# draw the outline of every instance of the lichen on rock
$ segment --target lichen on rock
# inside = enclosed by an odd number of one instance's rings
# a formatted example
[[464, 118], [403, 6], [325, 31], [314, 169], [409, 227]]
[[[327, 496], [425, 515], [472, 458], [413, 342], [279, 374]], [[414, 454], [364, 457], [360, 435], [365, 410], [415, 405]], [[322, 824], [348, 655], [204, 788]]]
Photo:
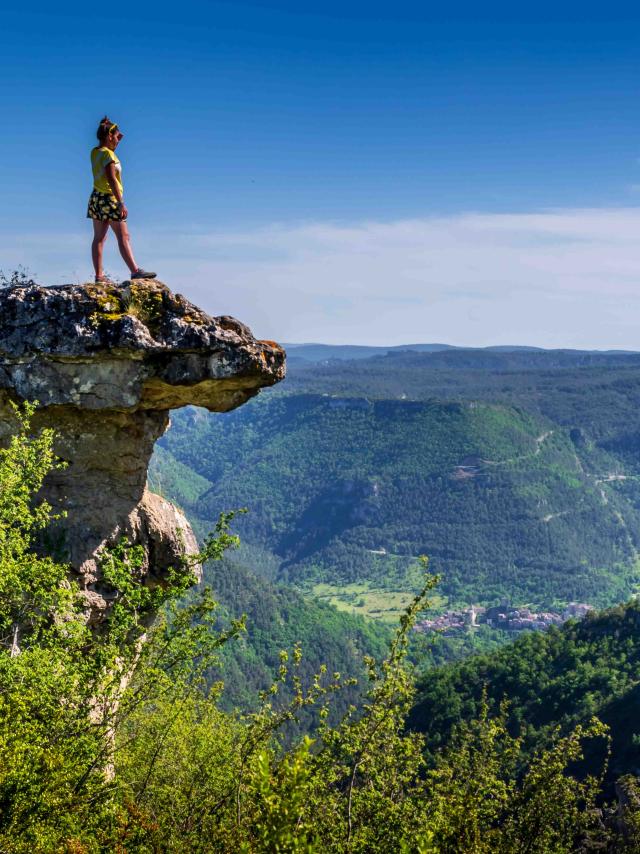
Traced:
[[91, 620], [98, 622], [108, 611], [108, 602], [101, 585], [99, 551], [125, 537], [145, 548], [144, 579], [147, 584], [162, 584], [171, 568], [179, 568], [181, 555], [195, 553], [198, 546], [186, 519], [175, 506], [146, 490], [147, 469], [155, 441], [168, 427], [170, 410], [192, 404], [217, 412], [229, 411], [285, 376], [285, 352], [275, 343], [256, 340], [248, 328], [230, 316], [212, 317], [158, 281], [141, 280], [115, 285], [69, 285], [47, 288], [37, 285], [0, 289], [0, 442], [16, 428], [10, 402], [39, 401], [34, 427], [52, 427], [57, 435], [55, 450], [69, 465], [50, 474], [43, 491], [55, 510], [68, 512], [51, 536], [58, 537], [63, 558], [69, 562], [85, 593]]

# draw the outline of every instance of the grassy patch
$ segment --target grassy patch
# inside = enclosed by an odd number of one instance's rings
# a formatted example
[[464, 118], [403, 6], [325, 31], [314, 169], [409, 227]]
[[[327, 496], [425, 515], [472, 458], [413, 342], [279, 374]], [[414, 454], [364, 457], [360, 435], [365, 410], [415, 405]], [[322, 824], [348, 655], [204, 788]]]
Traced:
[[[331, 585], [323, 582], [313, 585], [312, 592], [315, 597], [331, 604], [340, 610], [389, 623], [395, 623], [413, 598], [414, 593], [410, 591], [375, 587], [366, 582], [341, 585]], [[437, 594], [430, 596], [433, 608], [443, 607], [446, 603], [446, 598]]]

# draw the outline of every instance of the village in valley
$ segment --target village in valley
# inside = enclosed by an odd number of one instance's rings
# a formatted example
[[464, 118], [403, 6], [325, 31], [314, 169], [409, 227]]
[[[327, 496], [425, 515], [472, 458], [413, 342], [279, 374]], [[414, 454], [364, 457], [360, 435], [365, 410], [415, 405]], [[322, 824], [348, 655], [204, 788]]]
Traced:
[[589, 611], [594, 610], [592, 605], [584, 603], [570, 603], [561, 611], [545, 611], [535, 612], [526, 606], [514, 607], [505, 602], [498, 605], [486, 608], [478, 605], [473, 605], [466, 609], [447, 611], [432, 618], [420, 620], [415, 627], [416, 631], [428, 634], [434, 632], [450, 635], [457, 634], [482, 625], [495, 629], [512, 632], [519, 632], [527, 630], [543, 630], [553, 625], [561, 625], [571, 619], [583, 619]]

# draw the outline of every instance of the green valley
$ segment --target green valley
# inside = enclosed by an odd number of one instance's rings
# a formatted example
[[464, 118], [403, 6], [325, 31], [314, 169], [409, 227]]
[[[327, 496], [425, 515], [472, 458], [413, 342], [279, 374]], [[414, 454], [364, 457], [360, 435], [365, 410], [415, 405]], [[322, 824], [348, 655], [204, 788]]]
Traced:
[[[640, 371], [637, 356], [531, 352], [450, 351], [433, 353], [403, 352], [358, 359], [314, 362], [294, 359], [287, 382], [230, 414], [212, 415], [193, 407], [175, 412], [170, 430], [158, 443], [149, 473], [151, 486], [182, 505], [200, 535], [210, 529], [220, 510], [246, 507], [248, 512], [235, 520], [243, 543], [234, 557], [207, 569], [207, 578], [224, 605], [221, 626], [242, 612], [248, 615], [247, 639], [225, 651], [222, 671], [210, 673], [210, 680], [224, 674], [226, 707], [248, 708], [278, 670], [278, 650], [302, 641], [307, 678], [324, 661], [347, 675], [362, 675], [362, 655], [376, 655], [421, 581], [418, 556], [429, 555], [431, 571], [442, 577], [430, 598], [431, 614], [472, 603], [494, 605], [502, 600], [543, 610], [559, 609], [572, 600], [603, 608], [628, 599], [640, 585], [640, 442], [634, 426], [640, 406]], [[413, 637], [411, 657], [426, 674], [412, 723], [424, 728], [422, 709], [436, 708], [428, 738], [448, 740], [453, 724], [478, 713], [484, 673], [541, 646], [541, 656], [555, 661], [552, 647], [571, 637], [571, 626], [521, 638], [512, 647], [513, 634], [484, 625], [472, 630]], [[610, 685], [596, 702], [565, 698], [572, 723], [586, 719], [586, 709], [604, 709]], [[491, 702], [499, 703], [501, 680], [491, 676]], [[340, 713], [357, 694], [349, 691], [335, 701]], [[513, 699], [519, 689], [509, 685], [502, 692]], [[584, 683], [585, 696], [594, 698], [594, 686]], [[634, 688], [632, 676], [626, 675], [625, 690]], [[504, 659], [492, 657], [505, 644]]]

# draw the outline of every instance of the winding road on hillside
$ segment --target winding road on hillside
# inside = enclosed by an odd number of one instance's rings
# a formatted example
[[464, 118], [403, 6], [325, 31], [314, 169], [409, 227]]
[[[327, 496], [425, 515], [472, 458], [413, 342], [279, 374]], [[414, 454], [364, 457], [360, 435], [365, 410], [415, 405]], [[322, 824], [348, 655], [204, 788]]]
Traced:
[[460, 479], [467, 477], [473, 477], [480, 473], [483, 466], [502, 466], [523, 461], [539, 455], [542, 449], [544, 442], [556, 431], [552, 430], [548, 430], [535, 438], [535, 447], [533, 452], [510, 458], [503, 460], [491, 460], [480, 458], [477, 463], [471, 464], [462, 464], [454, 467], [454, 476]]

